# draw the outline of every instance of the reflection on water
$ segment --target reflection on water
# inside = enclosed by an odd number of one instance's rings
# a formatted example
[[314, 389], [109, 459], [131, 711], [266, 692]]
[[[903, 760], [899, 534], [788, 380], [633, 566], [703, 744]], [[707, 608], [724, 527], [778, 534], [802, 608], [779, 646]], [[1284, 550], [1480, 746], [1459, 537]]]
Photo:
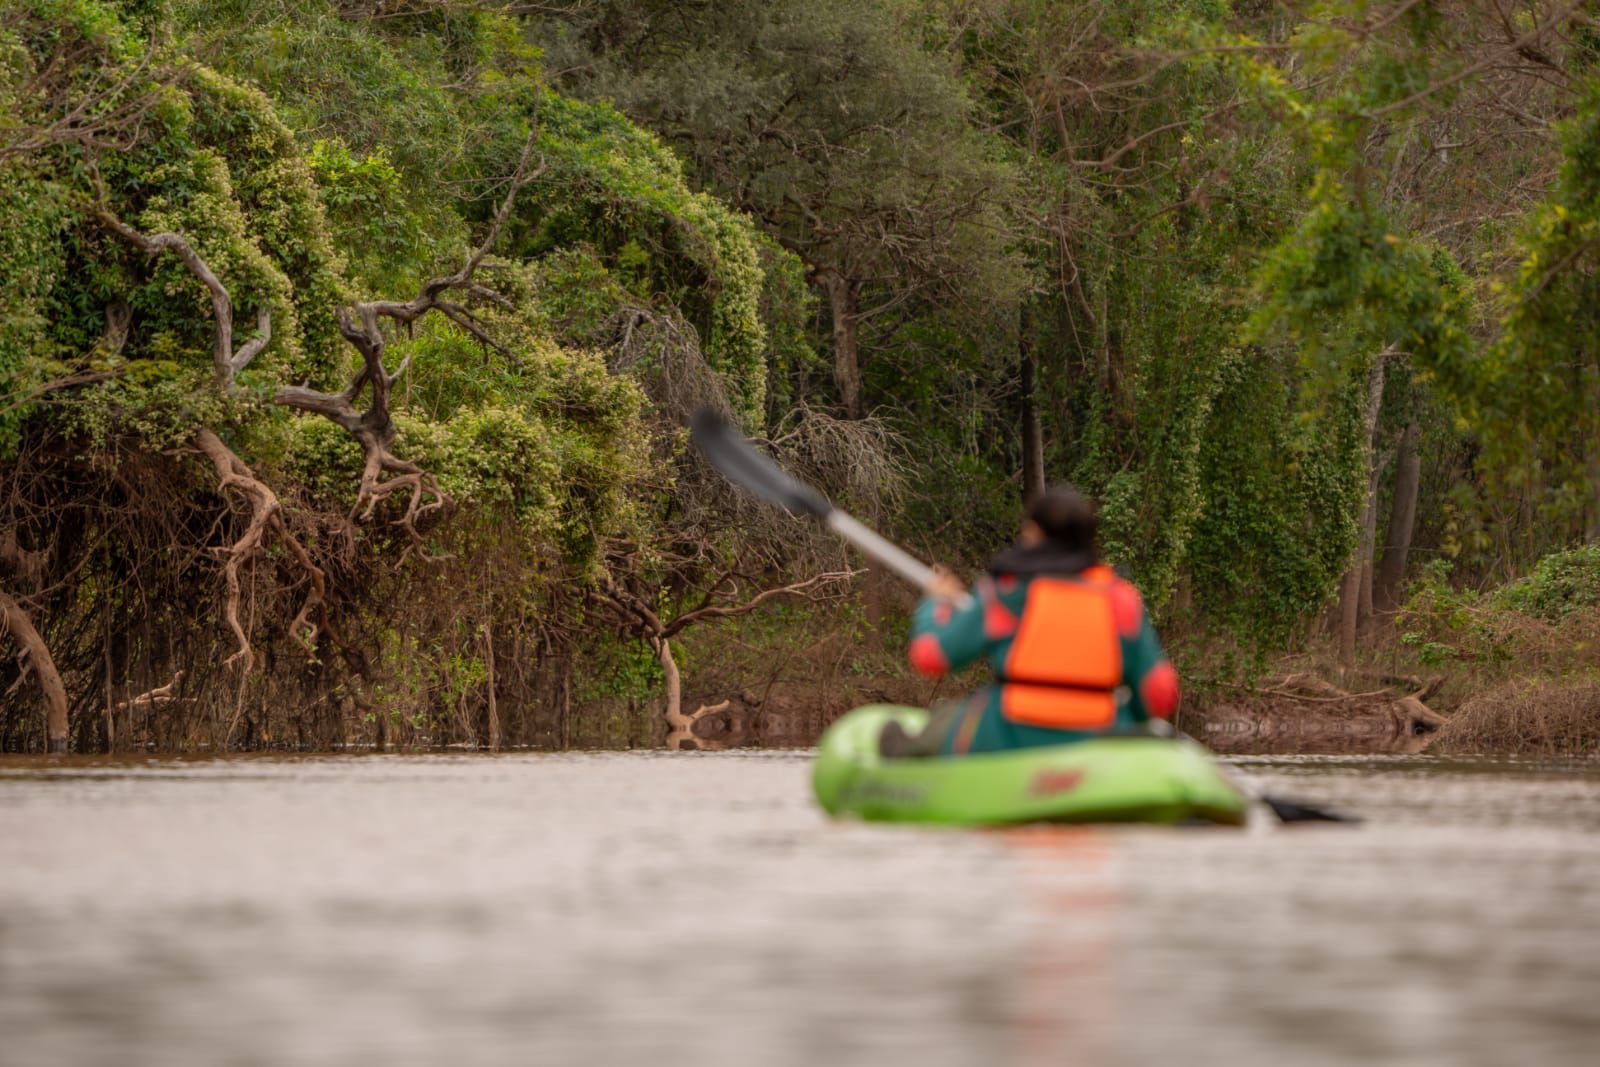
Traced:
[[1013, 1063], [1034, 1067], [1058, 1063], [1062, 1049], [1069, 1049], [1075, 1063], [1095, 1064], [1109, 1062], [1116, 1056], [1116, 1037], [1125, 1020], [1108, 976], [1113, 974], [1117, 894], [1113, 878], [1114, 838], [1104, 829], [1025, 827], [997, 835], [1008, 848], [1016, 874], [1018, 902], [1032, 919], [1013, 970], [1016, 995]]
[[1600, 765], [1310, 759], [1240, 761], [1241, 770], [1261, 786], [1356, 811], [1370, 821], [1356, 829], [1035, 829], [974, 833], [829, 823], [810, 805], [803, 753], [635, 754], [0, 764], [0, 1064], [818, 1064], [1440, 1064], [1592, 1064], [1600, 1035]]

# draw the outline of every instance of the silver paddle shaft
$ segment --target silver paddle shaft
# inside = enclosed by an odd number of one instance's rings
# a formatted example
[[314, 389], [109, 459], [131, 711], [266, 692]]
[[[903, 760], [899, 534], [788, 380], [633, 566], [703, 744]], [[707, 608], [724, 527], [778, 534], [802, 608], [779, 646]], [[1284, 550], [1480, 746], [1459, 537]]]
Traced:
[[935, 577], [933, 569], [836, 507], [828, 513], [825, 522], [831, 530], [860, 549], [864, 554], [888, 568], [920, 590], [927, 590]]

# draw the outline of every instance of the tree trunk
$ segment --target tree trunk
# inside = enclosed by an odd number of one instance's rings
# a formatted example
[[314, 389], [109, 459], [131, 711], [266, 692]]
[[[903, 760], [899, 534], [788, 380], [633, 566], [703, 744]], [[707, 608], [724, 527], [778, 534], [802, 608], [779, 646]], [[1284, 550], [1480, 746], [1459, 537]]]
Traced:
[[1409, 550], [1414, 530], [1420, 481], [1421, 465], [1419, 446], [1420, 426], [1414, 419], [1407, 427], [1399, 444], [1393, 501], [1388, 529], [1387, 543], [1379, 565], [1374, 595], [1374, 607], [1380, 612], [1392, 612], [1399, 604]]
[[1037, 333], [1030, 303], [1024, 300], [1019, 313], [1019, 340], [1021, 400], [1022, 492], [1025, 504], [1043, 494], [1046, 487], [1042, 430], [1038, 410], [1037, 385], [1039, 366]]
[[22, 607], [6, 593], [0, 591], [0, 632], [8, 632], [23, 646], [30, 666], [39, 682], [45, 702], [48, 752], [63, 753], [68, 749], [69, 733], [68, 702], [64, 687], [47, 645]]
[[[373, 709], [373, 719], [375, 723], [375, 750], [379, 752], [386, 752], [389, 738], [388, 714], [386, 709]], [[356, 709], [360, 711], [371, 706], [363, 694], [356, 704]]]
[[664, 718], [669, 729], [668, 746], [675, 748], [683, 741], [681, 735], [687, 735], [693, 724], [685, 720], [681, 708], [681, 678], [668, 638], [656, 638], [652, 641], [653, 649], [663, 670], [665, 695]]
[[102, 650], [103, 670], [103, 691], [104, 719], [107, 754], [116, 750], [116, 736], [115, 709], [113, 705], [113, 667], [109, 612], [103, 614]]
[[[857, 292], [854, 284], [836, 269], [826, 268], [816, 274], [827, 295], [833, 323], [834, 375], [844, 414], [851, 419], [862, 419], [866, 413], [859, 357]], [[869, 563], [862, 587], [863, 607], [868, 626], [874, 635], [879, 634], [885, 614], [887, 576], [879, 564]], [[876, 523], [882, 519], [874, 511], [866, 516], [867, 520]]]
[[571, 746], [571, 733], [570, 729], [572, 684], [573, 672], [572, 660], [570, 654], [564, 660], [561, 679], [560, 744], [563, 751]]
[[858, 306], [855, 284], [832, 268], [818, 272], [817, 276], [827, 296], [833, 322], [834, 374], [842, 405], [848, 418], [861, 419], [865, 414], [857, 329]]
[[1600, 540], [1600, 439], [1591, 438], [1588, 451], [1586, 466], [1591, 494], [1591, 506], [1587, 531], [1589, 540]]
[[492, 627], [491, 621], [485, 620], [483, 627], [484, 639], [487, 691], [488, 747], [493, 751], [498, 751], [501, 746], [501, 724], [498, 712], [496, 694], [496, 677]]
[[883, 648], [883, 625], [886, 614], [891, 576], [883, 566], [875, 561], [868, 561], [865, 566], [865, 574], [861, 585], [863, 614], [868, 627], [870, 647]]
[[1359, 552], [1361, 579], [1359, 590], [1358, 625], [1363, 625], [1373, 615], [1373, 587], [1378, 494], [1381, 483], [1380, 462], [1375, 454], [1369, 468], [1367, 502], [1364, 512]]
[[702, 706], [691, 713], [683, 713], [681, 699], [681, 677], [668, 639], [659, 636], [651, 641], [664, 674], [666, 701], [664, 715], [668, 729], [666, 744], [669, 749], [714, 749], [722, 747], [721, 743], [698, 737], [694, 731], [694, 725], [703, 717], [726, 710], [731, 704], [731, 700], [725, 700], [716, 705]]
[[[1362, 547], [1359, 543], [1341, 586], [1340, 612], [1339, 657], [1341, 664], [1353, 667], [1364, 569]], [[1366, 472], [1368, 489], [1361, 517], [1363, 535], [1375, 505], [1371, 472], [1375, 454], [1373, 439], [1376, 431], [1389, 352], [1386, 350], [1377, 357], [1369, 374], [1368, 393], [1364, 415], [1363, 458], [1362, 469]]]

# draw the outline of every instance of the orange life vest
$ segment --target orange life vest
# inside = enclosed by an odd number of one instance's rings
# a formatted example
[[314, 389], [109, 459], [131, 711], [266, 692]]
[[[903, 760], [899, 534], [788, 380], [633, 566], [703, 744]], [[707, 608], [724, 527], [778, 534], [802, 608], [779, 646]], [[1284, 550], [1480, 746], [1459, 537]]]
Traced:
[[1099, 730], [1113, 725], [1116, 715], [1116, 690], [1123, 680], [1123, 660], [1110, 591], [1116, 576], [1107, 568], [1097, 565], [1072, 578], [1037, 577], [1032, 581], [1013, 643], [1007, 656], [1002, 677], [1001, 710], [1008, 720], [1023, 724], [1061, 730]]

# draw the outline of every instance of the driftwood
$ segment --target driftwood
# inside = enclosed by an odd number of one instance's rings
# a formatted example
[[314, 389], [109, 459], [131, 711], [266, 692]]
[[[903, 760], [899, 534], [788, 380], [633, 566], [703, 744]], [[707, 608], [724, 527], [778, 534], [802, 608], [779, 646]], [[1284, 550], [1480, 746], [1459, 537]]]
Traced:
[[110, 707], [112, 712], [126, 713], [154, 708], [177, 702], [184, 699], [176, 695], [175, 688], [185, 672], [180, 670], [175, 673], [173, 679], [165, 685], [151, 689], [134, 697], [117, 702]]
[[1196, 710], [1185, 709], [1186, 718], [1199, 720], [1198, 732], [1210, 746], [1220, 751], [1288, 752], [1413, 753], [1426, 749], [1446, 720], [1425, 703], [1443, 682], [1442, 676], [1427, 679], [1369, 672], [1348, 672], [1347, 677], [1378, 687], [1351, 691], [1309, 672], [1298, 672], [1263, 680], [1252, 686], [1227, 686], [1239, 695]]

